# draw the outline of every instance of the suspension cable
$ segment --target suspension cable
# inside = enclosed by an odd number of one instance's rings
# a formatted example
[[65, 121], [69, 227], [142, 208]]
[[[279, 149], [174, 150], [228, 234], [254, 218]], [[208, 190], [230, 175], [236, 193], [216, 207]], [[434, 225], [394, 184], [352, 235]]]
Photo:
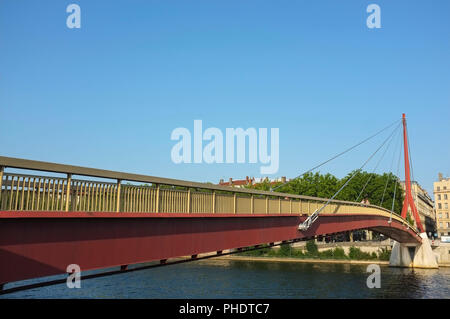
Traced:
[[366, 160], [360, 168], [356, 170], [353, 174], [339, 190], [333, 196], [325, 205], [325, 206], [329, 204], [330, 201], [336, 197], [339, 193], [350, 181], [357, 173], [361, 171], [364, 167], [378, 152], [392, 136], [395, 132], [397, 128], [383, 141], [383, 142], [377, 149], [374, 153], [372, 153], [370, 157]]
[[392, 214], [394, 211], [395, 206], [395, 202], [396, 190], [398, 186], [398, 178], [400, 167], [401, 154], [401, 150], [400, 149], [399, 154], [397, 168], [397, 172], [395, 182], [394, 190], [394, 194], [392, 204], [391, 212], [389, 222], [390, 224], [392, 221]]
[[320, 208], [307, 218], [303, 223], [299, 225], [299, 229], [302, 230], [307, 230], [318, 217], [320, 213], [338, 194], [344, 189], [357, 173], [359, 173], [364, 167], [378, 152], [386, 143], [392, 136], [396, 131], [397, 129], [396, 127], [392, 132], [383, 142], [376, 150], [375, 152], [371, 154], [369, 158], [363, 163], [361, 167], [353, 172], [353, 173], [334, 195]]
[[394, 139], [394, 132], [396, 132], [400, 127], [400, 123], [396, 128], [391, 136], [388, 144], [377, 163], [362, 189], [357, 198], [356, 201], [357, 202], [364, 191], [368, 184], [372, 178], [374, 173], [383, 159], [389, 148], [393, 139]]
[[325, 161], [314, 167], [299, 175], [293, 179], [286, 182], [275, 187], [270, 189], [270, 191], [273, 191], [289, 183], [293, 180], [297, 179], [314, 170], [337, 158], [346, 153], [352, 150], [362, 144], [366, 142], [376, 136], [388, 129], [392, 127], [394, 124], [398, 123], [398, 119], [392, 123], [381, 130], [372, 135], [358, 143], [349, 148], [342, 152]]
[[[401, 151], [401, 132], [400, 130], [399, 136], [398, 143], [397, 147], [393, 153], [391, 164], [389, 171], [391, 174], [395, 176], [393, 173], [394, 159], [395, 161], [396, 155], [396, 151], [397, 149], [400, 153]], [[386, 180], [386, 181], [382, 197], [381, 201], [379, 205], [380, 206], [382, 206], [387, 188], [387, 186], [389, 182], [393, 176], [388, 176], [388, 177]]]
[[[411, 186], [410, 184], [411, 191], [413, 198], [413, 202], [417, 195], [418, 196], [416, 191], [414, 189], [413, 185], [412, 185], [415, 180], [412, 155], [410, 144], [409, 134], [407, 124], [405, 121], [408, 146], [409, 158], [409, 163], [411, 171], [412, 177]], [[420, 216], [419, 213], [417, 216], [418, 220], [416, 220], [416, 216], [414, 214], [411, 207], [411, 216], [415, 222], [415, 226], [418, 228], [419, 223], [421, 224]], [[416, 181], [417, 188], [419, 186]], [[416, 206], [416, 212], [418, 213], [417, 208]], [[406, 175], [405, 177], [405, 184], [406, 182]], [[423, 224], [422, 227], [423, 229]]]
[[[412, 178], [411, 183], [411, 190], [413, 198], [413, 201], [416, 195], [416, 191], [415, 193], [413, 186], [412, 188], [412, 183], [415, 181], [413, 164], [412, 157], [412, 155], [409, 140], [410, 142], [408, 129], [407, 127], [407, 123], [405, 123], [406, 127], [407, 140], [408, 144], [409, 159], [409, 163], [411, 171]], [[406, 175], [405, 177], [405, 184], [406, 182]]]
[[[411, 171], [412, 177], [413, 182], [414, 180], [414, 171], [412, 159], [412, 155], [409, 140], [410, 142], [408, 129], [407, 124], [405, 119], [405, 124], [407, 137], [409, 157]], [[406, 180], [406, 177], [405, 178]]]

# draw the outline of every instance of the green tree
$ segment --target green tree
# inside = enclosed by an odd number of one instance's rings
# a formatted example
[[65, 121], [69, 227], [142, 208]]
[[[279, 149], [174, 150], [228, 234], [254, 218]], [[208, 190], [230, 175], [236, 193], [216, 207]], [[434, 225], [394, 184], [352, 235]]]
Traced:
[[319, 255], [318, 248], [318, 247], [314, 240], [308, 240], [306, 244], [306, 249], [309, 256], [311, 256], [315, 257]]
[[386, 248], [381, 248], [378, 254], [378, 258], [379, 260], [388, 261], [390, 258], [391, 252], [392, 251]]
[[408, 223], [412, 226], [416, 225], [415, 224], [415, 221], [414, 220], [408, 211], [407, 214], [406, 219]]
[[279, 249], [279, 255], [284, 257], [292, 255], [291, 254], [291, 246], [288, 244], [282, 244]]
[[[263, 182], [249, 187], [256, 189], [269, 191], [272, 188], [281, 185], [276, 191], [293, 194], [302, 195], [325, 198], [331, 198], [347, 181], [354, 173], [355, 175], [345, 188], [337, 195], [336, 199], [340, 200], [361, 202], [363, 199], [367, 199], [370, 204], [377, 205], [385, 208], [391, 210], [393, 200], [394, 202], [394, 212], [400, 216], [404, 198], [402, 189], [397, 177], [390, 173], [378, 174], [361, 171], [353, 171], [340, 180], [331, 174], [308, 173], [283, 185], [281, 183], [271, 184], [267, 179]], [[394, 197], [394, 190], [395, 192], [395, 200]]]

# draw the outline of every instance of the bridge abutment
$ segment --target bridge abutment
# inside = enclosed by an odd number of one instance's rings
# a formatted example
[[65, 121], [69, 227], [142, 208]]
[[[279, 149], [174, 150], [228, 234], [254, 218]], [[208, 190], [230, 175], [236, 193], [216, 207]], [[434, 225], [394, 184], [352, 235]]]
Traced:
[[438, 264], [434, 253], [433, 253], [431, 245], [425, 232], [420, 234], [420, 236], [422, 239], [422, 244], [403, 244], [398, 242], [394, 242], [391, 254], [389, 265], [393, 267], [418, 268], [429, 268], [433, 269], [438, 268]]

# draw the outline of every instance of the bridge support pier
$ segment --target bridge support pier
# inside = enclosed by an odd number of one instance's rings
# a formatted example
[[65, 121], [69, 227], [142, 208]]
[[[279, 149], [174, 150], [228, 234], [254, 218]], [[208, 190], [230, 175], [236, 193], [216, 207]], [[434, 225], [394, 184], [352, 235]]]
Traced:
[[395, 241], [392, 250], [389, 265], [393, 267], [418, 268], [429, 268], [433, 269], [438, 268], [438, 264], [435, 256], [433, 252], [429, 241], [425, 232], [420, 234], [422, 240], [422, 244], [402, 244]]

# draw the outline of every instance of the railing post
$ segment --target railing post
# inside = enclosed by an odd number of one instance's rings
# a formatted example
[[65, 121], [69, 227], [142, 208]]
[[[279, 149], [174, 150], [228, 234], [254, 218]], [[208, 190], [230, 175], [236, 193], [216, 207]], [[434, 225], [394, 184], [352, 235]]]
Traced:
[[254, 196], [252, 193], [251, 198], [251, 208], [250, 210], [252, 215], [254, 212]]
[[160, 186], [161, 185], [157, 184], [156, 197], [156, 213], [159, 213], [160, 199]]
[[191, 188], [188, 188], [188, 199], [187, 197], [188, 204], [187, 202], [188, 206], [188, 213], [191, 213]]
[[215, 209], [216, 197], [216, 193], [214, 190], [213, 194], [212, 203], [212, 212], [215, 213]]
[[2, 166], [0, 166], [0, 202], [1, 200], [2, 188], [2, 184], [4, 171], [4, 167]]
[[268, 202], [269, 198], [268, 200], [268, 196], [266, 196], [266, 214], [268, 214], [268, 206], [269, 208]]
[[0, 166], [0, 209], [1, 209], [3, 205], [2, 200], [2, 184], [4, 171], [4, 167], [2, 166]]
[[120, 212], [120, 205], [121, 189], [121, 181], [119, 178], [117, 181], [117, 189], [116, 206], [116, 212]]
[[279, 210], [279, 214], [281, 214], [281, 197], [279, 197], [279, 205], [278, 206]]
[[292, 214], [292, 198], [290, 198], [290, 214]]
[[71, 192], [71, 186], [72, 178], [72, 174], [67, 174], [67, 187], [66, 194], [65, 211], [68, 212], [69, 210], [69, 200]]
[[233, 210], [234, 214], [238, 213], [237, 212], [236, 205], [237, 207], [237, 197], [235, 192], [234, 195]]

